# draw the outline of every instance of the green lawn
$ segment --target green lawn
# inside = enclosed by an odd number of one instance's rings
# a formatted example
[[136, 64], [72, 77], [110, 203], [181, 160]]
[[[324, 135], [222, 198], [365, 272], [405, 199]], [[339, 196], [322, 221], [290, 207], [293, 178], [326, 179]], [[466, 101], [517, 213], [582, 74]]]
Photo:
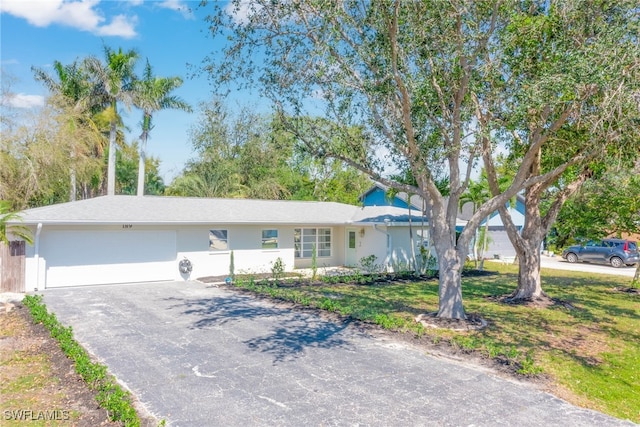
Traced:
[[631, 278], [543, 269], [543, 288], [549, 296], [563, 302], [547, 308], [507, 305], [491, 297], [505, 295], [515, 289], [517, 266], [488, 263], [488, 268], [494, 275], [463, 278], [463, 299], [467, 313], [479, 315], [488, 322], [488, 327], [480, 331], [462, 332], [440, 329], [425, 328], [413, 320], [417, 314], [437, 311], [437, 280], [366, 285], [365, 284], [322, 283], [295, 285], [285, 282], [280, 285], [268, 284], [245, 278], [237, 281], [236, 285], [271, 296], [340, 313], [358, 319], [379, 324], [385, 328], [413, 333], [433, 342], [447, 343], [468, 352], [477, 352], [508, 364], [520, 375], [543, 375], [551, 378], [560, 396], [577, 404], [604, 412], [617, 417], [640, 422], [640, 295], [617, 291], [616, 287], [630, 287]]

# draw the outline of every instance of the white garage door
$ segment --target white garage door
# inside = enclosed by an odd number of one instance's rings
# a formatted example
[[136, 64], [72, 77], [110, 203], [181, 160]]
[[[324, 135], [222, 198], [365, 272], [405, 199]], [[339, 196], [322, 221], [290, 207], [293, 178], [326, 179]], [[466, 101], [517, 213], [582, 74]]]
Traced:
[[70, 286], [166, 280], [174, 280], [176, 267], [176, 231], [146, 231], [120, 230], [114, 231], [52, 231], [42, 235], [40, 253], [46, 264], [46, 287]]

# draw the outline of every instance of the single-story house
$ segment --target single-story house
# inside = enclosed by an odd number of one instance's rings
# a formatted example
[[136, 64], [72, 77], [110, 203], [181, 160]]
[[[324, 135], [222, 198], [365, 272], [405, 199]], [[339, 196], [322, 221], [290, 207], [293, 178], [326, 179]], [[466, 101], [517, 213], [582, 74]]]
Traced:
[[[331, 202], [285, 201], [240, 199], [220, 199], [142, 196], [105, 196], [96, 198], [29, 209], [21, 213], [22, 223], [32, 230], [34, 243], [25, 248], [25, 291], [56, 287], [133, 282], [176, 280], [229, 274], [232, 253], [235, 273], [270, 272], [275, 261], [281, 259], [287, 271], [312, 267], [312, 255], [315, 247], [318, 268], [338, 266], [357, 266], [363, 257], [375, 255], [378, 263], [391, 269], [410, 264], [412, 242], [408, 236], [408, 210], [389, 206], [356, 206]], [[413, 220], [420, 220], [414, 213]]]

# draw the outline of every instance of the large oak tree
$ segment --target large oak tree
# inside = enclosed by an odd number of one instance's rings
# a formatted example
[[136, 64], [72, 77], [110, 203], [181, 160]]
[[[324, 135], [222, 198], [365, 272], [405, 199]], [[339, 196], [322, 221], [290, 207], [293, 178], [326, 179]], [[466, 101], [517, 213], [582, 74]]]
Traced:
[[[587, 77], [567, 68], [567, 76], [553, 74], [560, 80], [538, 81], [536, 77], [576, 56], [595, 65], [592, 71], [605, 75], [608, 65], [598, 59], [602, 49], [589, 50], [589, 46], [611, 42], [610, 52], [619, 51], [617, 41], [602, 41], [597, 33], [584, 44], [572, 32], [588, 31], [586, 24], [556, 26], [554, 37], [565, 44], [567, 56], [534, 57], [527, 53], [538, 40], [513, 36], [513, 28], [546, 8], [557, 10], [559, 20], [579, 9], [595, 7], [606, 11], [618, 2], [540, 1], [375, 1], [235, 1], [227, 5], [202, 3], [214, 9], [208, 18], [213, 34], [229, 41], [222, 52], [215, 52], [205, 60], [204, 68], [219, 87], [257, 85], [279, 110], [283, 121], [316, 156], [337, 158], [393, 188], [424, 197], [439, 264], [439, 317], [464, 318], [460, 275], [475, 231], [482, 220], [524, 189], [554, 181], [562, 172], [588, 158], [591, 151], [576, 149], [573, 157], [565, 156], [551, 171], [538, 168], [540, 155], [570, 118], [580, 117], [584, 110], [573, 106], [596, 96]], [[485, 161], [493, 196], [479, 206], [461, 233], [456, 238], [456, 219], [460, 198], [468, 188], [473, 168], [481, 158]], [[508, 187], [498, 190], [491, 164], [499, 148], [517, 151], [518, 164]], [[418, 185], [408, 185], [388, 178], [390, 170], [410, 170]], [[551, 109], [540, 103], [536, 90], [525, 83], [544, 84], [540, 95], [548, 96]], [[445, 193], [435, 183], [446, 176], [450, 181]], [[352, 138], [353, 128], [359, 128], [365, 139]], [[581, 141], [562, 141], [569, 148], [581, 145]], [[552, 91], [554, 85], [576, 89]], [[532, 124], [530, 128], [520, 129], [522, 123]], [[622, 4], [629, 15], [635, 11]], [[617, 67], [612, 74], [612, 85], [616, 77]], [[540, 62], [537, 68], [528, 61]], [[528, 132], [526, 139], [518, 132]]]
[[506, 208], [501, 205], [499, 212], [519, 259], [518, 285], [511, 297], [514, 301], [544, 298], [540, 277], [540, 250], [544, 239], [554, 223], [563, 204], [589, 179], [599, 179], [621, 166], [630, 172], [640, 153], [640, 115], [635, 97], [640, 93], [640, 17], [636, 2], [623, 1], [581, 2], [524, 2], [512, 14], [509, 22], [499, 36], [505, 49], [499, 55], [489, 53], [484, 62], [496, 71], [494, 77], [487, 80], [491, 103], [478, 98], [476, 117], [485, 142], [484, 161], [493, 195], [500, 194], [499, 180], [507, 177], [499, 174], [489, 149], [492, 139], [503, 142], [509, 150], [507, 158], [513, 172], [528, 154], [533, 156], [526, 173], [529, 180], [536, 182], [524, 190], [525, 222], [521, 231], [515, 227]]

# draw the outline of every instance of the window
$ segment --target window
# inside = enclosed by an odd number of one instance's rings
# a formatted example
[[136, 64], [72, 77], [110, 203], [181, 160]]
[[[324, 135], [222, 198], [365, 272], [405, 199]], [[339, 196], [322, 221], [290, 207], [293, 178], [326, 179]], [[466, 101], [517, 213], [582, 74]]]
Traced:
[[348, 248], [351, 249], [355, 249], [356, 247], [356, 232], [354, 231], [349, 231], [348, 234]]
[[316, 257], [331, 257], [331, 228], [306, 228], [304, 229], [295, 229], [294, 233], [295, 255], [298, 258], [311, 258], [313, 253], [313, 248], [316, 247]]
[[266, 230], [262, 230], [262, 249], [278, 249], [278, 229], [268, 229]]
[[209, 250], [228, 250], [228, 231], [221, 229], [213, 229], [209, 231]]

